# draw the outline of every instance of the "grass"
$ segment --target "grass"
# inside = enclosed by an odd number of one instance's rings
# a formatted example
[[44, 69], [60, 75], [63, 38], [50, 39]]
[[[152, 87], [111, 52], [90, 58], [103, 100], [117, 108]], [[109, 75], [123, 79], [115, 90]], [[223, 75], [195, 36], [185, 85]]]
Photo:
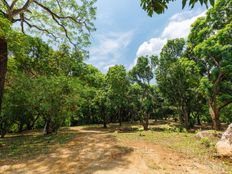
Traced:
[[232, 172], [231, 163], [231, 159], [218, 159], [216, 150], [215, 145], [218, 140], [217, 138], [213, 139], [204, 138], [200, 140], [195, 137], [196, 133], [189, 133], [186, 131], [172, 125], [168, 124], [163, 124], [159, 125], [150, 126], [150, 131], [143, 131], [139, 125], [137, 128], [138, 131], [125, 132], [121, 131], [121, 132], [116, 131], [112, 134], [120, 141], [128, 142], [147, 142], [162, 145], [169, 148], [178, 153], [180, 153], [190, 158], [192, 158], [203, 161], [202, 163], [206, 162], [207, 164], [211, 159], [211, 161], [216, 160], [218, 164], [226, 167]]
[[71, 140], [75, 137], [76, 133], [65, 130], [64, 130], [54, 134], [45, 136], [38, 132], [31, 132], [26, 134], [20, 135], [9, 135], [5, 138], [4, 139], [0, 139], [0, 154], [1, 158], [0, 161], [3, 160], [14, 160], [29, 159], [31, 158], [39, 155], [46, 154], [59, 147], [60, 147]]
[[203, 159], [207, 159], [209, 156], [212, 157], [217, 154], [214, 148], [214, 144], [217, 142], [211, 142], [211, 144], [206, 146], [204, 142], [200, 141], [195, 138], [195, 134], [187, 133], [167, 132], [146, 131], [137, 131], [139, 132], [125, 133], [114, 133], [113, 135], [122, 141], [143, 141], [150, 142], [156, 144], [160, 144], [168, 147], [178, 152], [186, 154], [193, 157], [197, 157]]

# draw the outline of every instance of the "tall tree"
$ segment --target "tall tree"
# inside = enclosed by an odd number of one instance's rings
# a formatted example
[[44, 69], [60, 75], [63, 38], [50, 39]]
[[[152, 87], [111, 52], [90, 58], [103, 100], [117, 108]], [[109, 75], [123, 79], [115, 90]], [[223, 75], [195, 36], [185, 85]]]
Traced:
[[160, 56], [158, 67], [156, 73], [156, 79], [160, 90], [164, 97], [168, 100], [170, 104], [176, 107], [178, 111], [180, 120], [184, 125], [187, 130], [190, 126], [190, 114], [192, 111], [192, 106], [195, 101], [193, 97], [197, 95], [196, 88], [198, 87], [199, 77], [199, 71], [194, 61], [190, 61], [187, 59], [182, 57], [185, 44], [184, 39], [175, 39], [173, 40], [169, 40], [165, 46], [162, 49]]
[[122, 111], [127, 102], [126, 96], [128, 91], [129, 83], [128, 78], [127, 80], [127, 75], [125, 67], [122, 65], [116, 65], [112, 67], [111, 67], [107, 73], [106, 77], [108, 85], [109, 85], [109, 91], [110, 99], [113, 104], [116, 108], [120, 125], [121, 127], [122, 121]]
[[148, 57], [141, 56], [143, 57], [138, 57], [136, 65], [133, 68], [129, 73], [131, 79], [133, 83], [138, 83], [140, 87], [140, 96], [139, 94], [140, 107], [141, 121], [143, 125], [144, 129], [144, 130], [148, 130], [150, 114], [153, 112], [154, 98], [154, 94], [152, 89], [150, 85], [150, 83], [154, 76], [154, 72], [155, 64], [157, 57], [154, 56]]
[[7, 70], [7, 47], [9, 39], [12, 36], [10, 32], [14, 23], [18, 23], [20, 25], [22, 33], [38, 33], [45, 34], [50, 38], [56, 41], [68, 41], [76, 47], [81, 48], [89, 44], [89, 32], [94, 31], [94, 26], [91, 20], [95, 19], [95, 9], [93, 6], [96, 0], [83, 0], [79, 1], [73, 0], [68, 1], [56, 0], [46, 0], [48, 1], [40, 0], [14, 0], [8, 1], [4, 0], [0, 0], [0, 24], [1, 28], [0, 35], [0, 110], [1, 108], [2, 100], [5, 78]]
[[232, 7], [232, 1], [228, 0], [218, 0], [214, 8], [210, 9], [207, 13], [206, 17], [200, 18], [193, 24], [191, 32], [188, 39], [188, 47], [187, 51], [190, 57], [196, 61], [200, 66], [203, 77], [201, 80], [201, 85], [205, 93], [208, 100], [209, 112], [212, 118], [213, 124], [213, 129], [220, 129], [220, 112], [223, 108], [232, 103], [232, 45]]
[[101, 89], [99, 90], [98, 90], [96, 94], [94, 100], [93, 98], [93, 102], [97, 116], [100, 117], [100, 118], [103, 123], [103, 127], [106, 128], [107, 128], [107, 124], [109, 120], [109, 115], [108, 113], [110, 102], [109, 103], [108, 90], [106, 89]]

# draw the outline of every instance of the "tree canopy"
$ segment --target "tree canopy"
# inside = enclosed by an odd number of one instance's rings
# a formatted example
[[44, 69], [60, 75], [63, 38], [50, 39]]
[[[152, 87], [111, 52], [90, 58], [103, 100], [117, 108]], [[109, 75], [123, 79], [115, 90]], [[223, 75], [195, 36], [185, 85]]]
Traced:
[[10, 1], [0, 0], [0, 13], [5, 19], [9, 20], [11, 24], [17, 23], [23, 33], [40, 33], [45, 34], [56, 41], [64, 41], [66, 40], [75, 45], [85, 45], [90, 43], [88, 39], [89, 33], [95, 29], [92, 22], [95, 17], [95, 13], [96, 8], [93, 6], [96, 0], [82, 0], [78, 2], [75, 0], [68, 1], [70, 2], [57, 0], [56, 1], [50, 0], [46, 1], [36, 0], [28, 0], [24, 1], [20, 0], [14, 0]]
[[[141, 7], [146, 11], [149, 16], [151, 16], [155, 13], [160, 14], [164, 13], [167, 8], [168, 10], [168, 4], [177, 0], [141, 0]], [[213, 6], [214, 6], [215, 0], [189, 0], [191, 1], [186, 0], [182, 0], [182, 8], [184, 8], [188, 2], [188, 4], [192, 9], [197, 3], [201, 3], [199, 4], [204, 5], [202, 4], [206, 5], [208, 8], [209, 4]]]
[[220, 123], [219, 118], [220, 112], [223, 108], [232, 103], [231, 88], [231, 82], [232, 84], [231, 75], [232, 70], [231, 68], [232, 58], [231, 54], [232, 50], [232, 41], [231, 39], [232, 27], [231, 23], [232, 19], [232, 11], [231, 7], [232, 3], [230, 0], [218, 0], [214, 8], [210, 9], [207, 13], [206, 17], [200, 18], [192, 25], [192, 29], [188, 39], [188, 49], [192, 51], [190, 57], [196, 61], [202, 69], [201, 68], [203, 76], [202, 75], [201, 83], [204, 93], [207, 97], [209, 106], [209, 111], [214, 122], [214, 129], [220, 129]]

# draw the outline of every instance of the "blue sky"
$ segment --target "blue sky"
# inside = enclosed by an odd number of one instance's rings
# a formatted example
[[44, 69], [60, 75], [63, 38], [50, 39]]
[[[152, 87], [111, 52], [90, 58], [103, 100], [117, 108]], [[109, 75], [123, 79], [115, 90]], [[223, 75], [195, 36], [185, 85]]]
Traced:
[[190, 26], [196, 19], [196, 18], [205, 14], [205, 7], [197, 6], [194, 9], [186, 8], [182, 10], [180, 1], [177, 1], [169, 5], [169, 9], [162, 15], [158, 15], [154, 14], [153, 18], [147, 16], [146, 12], [141, 9], [140, 4], [140, 0], [98, 0], [96, 4], [97, 8], [97, 17], [95, 24], [97, 31], [93, 33], [91, 37], [92, 45], [89, 50], [90, 52], [90, 58], [85, 62], [92, 64], [98, 68], [103, 72], [107, 72], [108, 68], [117, 64], [123, 64], [128, 70], [136, 63], [136, 57], [143, 55], [159, 54], [160, 50], [169, 38], [170, 39], [182, 37], [186, 38], [189, 32]]

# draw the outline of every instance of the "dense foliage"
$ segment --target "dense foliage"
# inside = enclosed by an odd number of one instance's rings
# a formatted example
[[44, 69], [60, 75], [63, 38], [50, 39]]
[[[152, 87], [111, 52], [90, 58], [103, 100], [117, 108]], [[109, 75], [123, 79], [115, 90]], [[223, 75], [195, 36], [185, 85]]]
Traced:
[[[141, 7], [146, 11], [149, 16], [152, 16], [154, 12], [155, 13], [160, 14], [165, 12], [166, 8], [167, 10], [168, 8], [169, 3], [176, 1], [177, 0], [141, 0]], [[215, 2], [215, 0], [186, 0], [182, 0], [182, 8], [184, 8], [186, 6], [187, 2], [192, 9], [194, 7], [196, 3], [200, 3], [201, 5], [205, 4], [208, 8], [209, 4], [213, 6]]]
[[110, 68], [105, 75], [93, 66], [85, 63], [84, 51], [80, 49], [75, 49], [63, 43], [55, 50], [39, 38], [23, 35], [11, 29], [9, 21], [0, 17], [0, 38], [9, 34], [18, 39], [8, 39], [9, 60], [8, 65], [8, 72], [5, 84], [5, 92], [0, 120], [0, 131], [2, 138], [8, 132], [20, 132], [25, 130], [40, 129], [49, 134], [55, 132], [62, 126], [72, 126], [86, 124], [101, 123], [106, 128], [108, 123], [132, 122], [136, 121], [143, 125], [144, 130], [149, 130], [149, 120], [169, 119], [179, 120], [180, 124], [187, 129], [193, 128], [195, 124], [212, 123], [214, 129], [220, 129], [220, 122], [228, 123], [232, 121], [231, 111], [232, 105], [232, 27], [232, 2], [228, 0], [218, 0], [213, 8], [209, 9], [205, 17], [199, 18], [193, 25], [187, 41], [180, 39], [169, 40], [163, 47], [159, 56], [146, 56], [138, 57], [136, 64], [131, 70], [127, 71], [123, 65], [116, 65]]

